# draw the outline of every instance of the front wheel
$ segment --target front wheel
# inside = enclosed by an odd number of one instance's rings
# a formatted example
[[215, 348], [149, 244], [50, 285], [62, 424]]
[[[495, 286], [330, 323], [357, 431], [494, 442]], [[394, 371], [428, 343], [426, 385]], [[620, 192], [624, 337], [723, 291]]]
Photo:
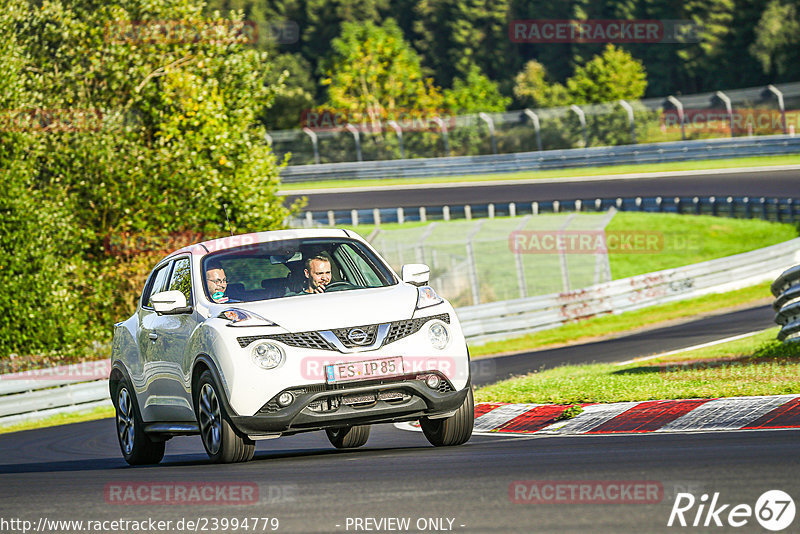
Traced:
[[356, 448], [365, 444], [369, 438], [370, 430], [370, 425], [359, 425], [361, 426], [341, 427], [330, 429], [326, 429], [327, 436], [332, 445], [338, 448]]
[[121, 451], [126, 462], [131, 465], [158, 464], [162, 459], [165, 452], [165, 441], [153, 441], [144, 430], [142, 421], [130, 386], [124, 379], [117, 387], [114, 398], [116, 429]]
[[254, 457], [255, 443], [251, 440], [234, 429], [220, 400], [216, 384], [210, 371], [204, 371], [201, 376], [198, 383], [198, 390], [195, 395], [195, 405], [202, 441], [208, 455], [214, 463], [229, 463], [249, 461]]
[[420, 425], [425, 436], [432, 445], [437, 446], [451, 446], [460, 445], [469, 440], [472, 434], [474, 422], [474, 404], [471, 386], [463, 403], [452, 417], [440, 419], [432, 419], [424, 418], [420, 419]]

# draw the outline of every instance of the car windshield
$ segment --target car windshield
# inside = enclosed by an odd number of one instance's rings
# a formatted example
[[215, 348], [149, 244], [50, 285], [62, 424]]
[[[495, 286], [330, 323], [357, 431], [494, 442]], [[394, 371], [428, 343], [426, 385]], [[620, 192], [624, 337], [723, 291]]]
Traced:
[[257, 244], [228, 249], [208, 255], [203, 259], [202, 266], [208, 298], [217, 303], [236, 302], [246, 302], [331, 292], [381, 287], [398, 283], [390, 269], [370, 250], [358, 241], [346, 239], [318, 239], [298, 239]]

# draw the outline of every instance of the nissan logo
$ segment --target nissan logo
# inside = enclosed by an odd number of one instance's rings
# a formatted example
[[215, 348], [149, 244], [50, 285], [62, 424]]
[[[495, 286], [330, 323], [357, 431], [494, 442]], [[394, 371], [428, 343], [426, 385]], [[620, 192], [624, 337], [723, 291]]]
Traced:
[[353, 343], [359, 345], [364, 345], [367, 341], [368, 335], [363, 329], [355, 328], [350, 330], [347, 334], [347, 338]]

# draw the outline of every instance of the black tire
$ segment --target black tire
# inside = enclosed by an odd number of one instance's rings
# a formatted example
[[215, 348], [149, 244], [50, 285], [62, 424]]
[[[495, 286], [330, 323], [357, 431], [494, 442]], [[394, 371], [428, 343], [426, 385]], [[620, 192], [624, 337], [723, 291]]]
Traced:
[[195, 407], [202, 441], [209, 458], [216, 463], [226, 463], [245, 462], [253, 459], [255, 448], [255, 443], [244, 435], [238, 432], [233, 426], [222, 402], [220, 394], [211, 372], [207, 370], [203, 372], [199, 379], [194, 397]]
[[115, 420], [118, 440], [122, 454], [126, 462], [131, 465], [137, 465], [158, 464], [163, 458], [165, 451], [165, 441], [153, 441], [144, 430], [143, 424], [138, 410], [138, 406], [131, 387], [126, 380], [121, 380], [117, 387], [113, 399], [116, 415]]
[[454, 446], [463, 444], [471, 438], [474, 422], [474, 402], [471, 386], [463, 403], [452, 417], [440, 419], [432, 419], [424, 418], [420, 419], [420, 424], [425, 436], [432, 445], [437, 446]]
[[356, 448], [365, 444], [369, 438], [370, 430], [370, 425], [360, 425], [362, 426], [343, 427], [339, 427], [331, 429], [326, 429], [327, 436], [332, 445], [337, 448]]

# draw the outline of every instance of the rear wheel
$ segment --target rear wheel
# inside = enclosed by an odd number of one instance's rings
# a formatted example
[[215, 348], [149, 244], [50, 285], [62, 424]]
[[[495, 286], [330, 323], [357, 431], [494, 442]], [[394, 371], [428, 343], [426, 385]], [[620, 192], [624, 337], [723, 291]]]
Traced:
[[220, 395], [217, 390], [216, 384], [210, 371], [204, 371], [200, 377], [195, 398], [195, 406], [203, 444], [211, 460], [216, 463], [230, 463], [248, 461], [254, 457], [255, 443], [240, 433], [231, 425], [229, 417], [220, 401]]
[[370, 425], [360, 425], [362, 426], [341, 427], [330, 429], [326, 429], [327, 436], [332, 445], [338, 448], [356, 448], [365, 444], [369, 438], [370, 430]]
[[121, 451], [126, 462], [131, 465], [157, 464], [162, 460], [165, 450], [165, 441], [153, 441], [144, 431], [143, 425], [130, 385], [124, 380], [118, 384], [114, 398], [116, 429]]
[[451, 446], [460, 445], [469, 440], [472, 434], [474, 422], [474, 404], [471, 386], [463, 403], [452, 417], [440, 419], [432, 419], [424, 418], [420, 419], [420, 425], [425, 436], [432, 445], [437, 446]]

